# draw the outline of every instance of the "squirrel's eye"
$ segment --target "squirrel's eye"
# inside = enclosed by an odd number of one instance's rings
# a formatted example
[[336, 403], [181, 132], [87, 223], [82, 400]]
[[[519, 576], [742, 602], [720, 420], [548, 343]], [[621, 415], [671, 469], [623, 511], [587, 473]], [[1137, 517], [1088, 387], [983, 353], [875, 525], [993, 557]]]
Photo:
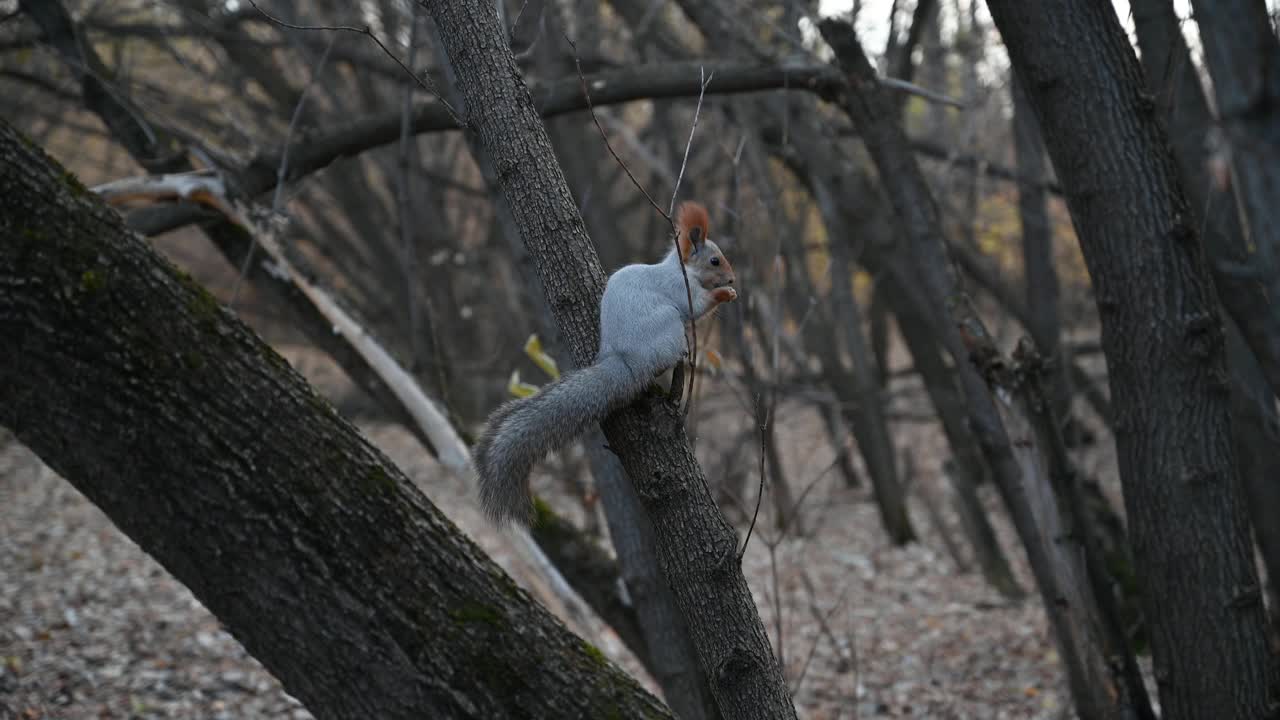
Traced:
[[710, 261], [710, 263], [714, 266], [718, 266], [722, 263], [721, 262], [719, 257], [713, 257]]

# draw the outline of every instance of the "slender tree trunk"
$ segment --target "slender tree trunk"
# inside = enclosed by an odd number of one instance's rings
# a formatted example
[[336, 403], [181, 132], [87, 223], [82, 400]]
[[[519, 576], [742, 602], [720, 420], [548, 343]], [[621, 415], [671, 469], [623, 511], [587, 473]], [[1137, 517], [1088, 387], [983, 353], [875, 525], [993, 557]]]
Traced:
[[1133, 647], [1127, 635], [1121, 609], [1113, 588], [1115, 581], [1107, 571], [1108, 564], [1099, 538], [1103, 534], [1095, 525], [1082, 477], [1069, 457], [1062, 429], [1064, 423], [1057, 417], [1044, 380], [1053, 376], [1053, 368], [1034, 348], [1034, 342], [1023, 337], [1014, 353], [1015, 371], [1022, 376], [1018, 391], [1026, 418], [1031, 422], [1055, 493], [1063, 510], [1063, 526], [1082, 554], [1085, 574], [1100, 612], [1098, 633], [1112, 666], [1119, 666], [1115, 680], [1124, 687], [1122, 694], [1129, 698], [1135, 716], [1144, 720], [1156, 720]]
[[[1280, 445], [1280, 420], [1277, 416], [1274, 398], [1254, 356], [1245, 343], [1237, 327], [1229, 323], [1227, 329], [1227, 352], [1232, 374], [1232, 419], [1236, 451], [1244, 495], [1254, 523], [1255, 536], [1265, 568], [1273, 600], [1280, 599], [1280, 523], [1276, 522], [1280, 507], [1280, 455], [1275, 451]], [[1271, 604], [1272, 630], [1280, 624], [1280, 607]]]
[[[686, 620], [722, 715], [735, 718], [794, 718], [796, 712], [740, 567], [736, 535], [716, 507], [684, 433], [679, 410], [660, 398], [645, 396], [602, 424], [611, 448], [619, 455], [654, 525], [661, 564]], [[427, 0], [426, 6], [435, 21], [466, 104], [465, 119], [497, 171], [497, 180], [540, 276], [550, 306], [575, 362], [581, 366], [593, 361], [598, 345], [599, 302], [605, 279], [531, 97], [522, 80], [492, 5], [474, 0]]]
[[931, 335], [934, 323], [915, 286], [905, 283], [902, 278], [915, 275], [911, 269], [902, 267], [906, 255], [893, 253], [898, 243], [889, 237], [887, 211], [879, 202], [854, 218], [848, 209], [879, 195], [867, 175], [849, 171], [850, 164], [821, 144], [821, 127], [806, 124], [798, 127], [792, 135], [792, 145], [779, 153], [800, 180], [809, 184], [814, 197], [851, 198], [849, 202], [831, 204], [846, 217], [830, 230], [835, 238], [853, 242], [854, 234], [840, 231], [839, 227], [860, 227], [860, 262], [878, 278], [876, 292], [897, 318], [897, 324], [941, 422], [956, 462], [955, 487], [968, 533], [987, 580], [1004, 595], [1015, 598], [1022, 595], [975, 488], [986, 474], [983, 461], [956, 383], [956, 369], [947, 367], [939, 353], [937, 339]]
[[[1053, 257], [1053, 235], [1048, 213], [1046, 193], [1040, 185], [1019, 185], [1018, 190], [1018, 211], [1021, 224], [1026, 306], [1028, 310], [1028, 329], [1040, 353], [1055, 360], [1056, 369], [1050, 391], [1055, 417], [1066, 419], [1070, 418], [1070, 393], [1066, 365], [1061, 362], [1060, 323], [1058, 308], [1059, 284]], [[1011, 81], [1014, 113], [1015, 155], [1019, 174], [1039, 180], [1045, 177], [1044, 149], [1035, 118], [1020, 84], [1015, 77]]]
[[618, 557], [618, 565], [643, 635], [649, 659], [648, 668], [663, 690], [664, 697], [681, 720], [714, 719], [720, 717], [705, 674], [699, 664], [684, 617], [678, 610], [672, 591], [659, 569], [654, 531], [634, 488], [617, 457], [609, 452], [603, 435], [597, 428], [585, 437], [584, 442], [609, 526], [609, 533]]
[[[882, 398], [872, 370], [873, 363], [864, 334], [859, 308], [853, 295], [848, 246], [852, 235], [842, 224], [834, 197], [821, 189], [814, 193], [828, 229], [832, 232], [830, 255], [832, 270], [831, 306], [822, 314], [839, 318], [843, 327], [838, 328], [830, 321], [831, 332], [818, 334], [816, 341], [828, 382], [841, 400], [842, 411], [856, 438], [872, 484], [882, 520], [892, 542], [900, 545], [915, 541], [917, 537], [907, 510], [907, 495], [898, 471], [896, 450], [884, 411]], [[847, 372], [841, 364], [835, 337], [843, 337], [852, 364]]]
[[1016, 599], [1025, 596], [1025, 590], [1019, 585], [978, 493], [978, 487], [986, 476], [986, 466], [969, 422], [963, 398], [954, 380], [955, 370], [948, 368], [942, 357], [935, 337], [930, 335], [931, 324], [909, 295], [912, 291], [895, 276], [885, 276], [882, 289], [887, 304], [893, 307], [902, 335], [950, 446], [952, 454], [952, 469], [947, 474], [956, 493], [958, 512], [985, 579], [1005, 597]]
[[851, 26], [828, 18], [818, 26], [851, 81], [843, 108], [860, 131], [908, 242], [914, 274], [901, 280], [918, 282], [943, 344], [957, 364], [971, 422], [1025, 548], [1061, 652], [1077, 709], [1083, 717], [1122, 718], [1131, 716], [1131, 699], [1116, 690], [1115, 679], [1097, 638], [1098, 610], [1080, 581], [1080, 558], [1059, 541], [1058, 522], [1060, 517], [1053, 494], [1028, 473], [1025, 456], [1011, 442], [992, 394], [969, 358], [990, 341], [966, 298], [957, 289], [943, 245], [941, 215], [897, 121]]
[[0, 292], [0, 422], [109, 515], [112, 521], [186, 585], [283, 684], [321, 718], [669, 716], [663, 706], [524, 594], [282, 360], [210, 296], [125, 229], [120, 217], [0, 120]]
[[[939, 19], [940, 9], [938, 0], [917, 0], [906, 36], [901, 46], [897, 46], [891, 35], [891, 42], [886, 49], [887, 72], [889, 76], [909, 82], [913, 81], [917, 67], [913, 56], [917, 47], [922, 49], [924, 71], [922, 79], [925, 85], [937, 89], [944, 86], [945, 74], [945, 59], [946, 49], [942, 46]], [[941, 140], [942, 126], [936, 123], [939, 119], [931, 107], [925, 111], [929, 114], [925, 135], [932, 140]], [[899, 109], [906, 104], [910, 96], [902, 95], [896, 99]]]
[[888, 304], [885, 300], [882, 288], [883, 280], [878, 276], [874, 279], [869, 312], [869, 337], [873, 355], [875, 359], [875, 369], [877, 382], [882, 390], [887, 389], [890, 377], [889, 344], [890, 333]]
[[[988, 6], [1026, 89], [1063, 187], [1096, 292], [1110, 377], [1120, 469], [1137, 572], [1143, 587], [1162, 708], [1166, 718], [1259, 718], [1275, 711], [1268, 693], [1274, 676], [1265, 639], [1261, 592], [1253, 566], [1247, 520], [1237, 490], [1237, 474], [1230, 434], [1228, 380], [1221, 327], [1205, 257], [1173, 162], [1168, 139], [1144, 87], [1138, 62], [1112, 7], [1099, 3], [1063, 3], [1034, 0], [989, 0]], [[1205, 672], [1205, 657], [1214, 657], [1214, 672]]]

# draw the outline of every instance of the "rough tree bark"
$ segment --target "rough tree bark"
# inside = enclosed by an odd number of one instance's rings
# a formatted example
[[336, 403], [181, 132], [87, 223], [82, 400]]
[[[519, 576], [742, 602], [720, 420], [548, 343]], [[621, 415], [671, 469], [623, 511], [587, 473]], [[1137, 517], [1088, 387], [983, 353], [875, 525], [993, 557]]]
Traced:
[[[1252, 561], [1247, 522], [1238, 495], [1229, 419], [1229, 383], [1224, 360], [1223, 335], [1204, 255], [1154, 102], [1145, 90], [1137, 60], [1112, 7], [1102, 3], [1061, 3], [1042, 0], [990, 0], [988, 6], [1030, 98], [1062, 185], [1096, 291], [1114, 406], [1114, 427], [1136, 571], [1143, 586], [1162, 709], [1166, 718], [1259, 718], [1275, 712], [1268, 693], [1273, 674], [1265, 638], [1261, 593]], [[1214, 670], [1206, 673], [1203, 658], [1214, 657]]]
[[1249, 246], [1238, 204], [1236, 186], [1216, 183], [1211, 176], [1212, 149], [1208, 140], [1217, 125], [1182, 30], [1182, 24], [1169, 0], [1132, 0], [1135, 29], [1147, 83], [1167, 123], [1173, 153], [1188, 196], [1189, 208], [1197, 227], [1202, 228], [1202, 240], [1210, 259], [1218, 297], [1244, 336], [1263, 371], [1273, 393], [1280, 396], [1280, 312], [1276, 312], [1278, 299], [1268, 296], [1266, 288], [1254, 278], [1243, 277], [1230, 269], [1252, 265], [1260, 254]]
[[6, 124], [0, 126], [0, 337], [0, 422], [101, 508], [112, 521], [186, 585], [283, 684], [321, 718], [670, 716], [663, 706], [535, 603], [425, 499], [394, 466], [233, 315], [126, 229], [121, 218]]
[[641, 629], [649, 662], [647, 668], [658, 682], [668, 703], [682, 720], [715, 719], [722, 717], [712, 695], [708, 678], [698, 660], [685, 619], [678, 609], [671, 589], [659, 567], [654, 530], [634, 487], [617, 457], [610, 453], [602, 433], [596, 428], [583, 441], [591, 463], [593, 475], [604, 507], [610, 535], [618, 557], [617, 565]]
[[[683, 430], [679, 411], [661, 398], [646, 396], [602, 424], [612, 449], [618, 454], [652, 520], [657, 537], [659, 560], [686, 620], [723, 716], [736, 718], [795, 718], [794, 707], [738, 562], [738, 539], [715, 505]], [[605, 279], [527, 87], [523, 83], [492, 4], [469, 1], [427, 0], [426, 6], [435, 21], [466, 102], [466, 121], [495, 165], [497, 179], [536, 266], [553, 313], [576, 364], [592, 362], [598, 345], [598, 306]]]

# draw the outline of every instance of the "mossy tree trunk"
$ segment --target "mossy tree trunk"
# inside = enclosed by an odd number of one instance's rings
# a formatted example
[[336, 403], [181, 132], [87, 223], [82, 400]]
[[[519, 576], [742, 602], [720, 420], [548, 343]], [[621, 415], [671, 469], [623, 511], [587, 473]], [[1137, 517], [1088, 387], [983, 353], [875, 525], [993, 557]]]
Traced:
[[317, 716], [325, 718], [392, 718], [671, 717], [659, 702], [564, 627], [509, 579], [284, 361], [190, 278], [175, 270], [123, 225], [122, 219], [5, 123], [0, 124], [0, 422], [94, 502], [129, 536], [186, 585], [269, 670]]

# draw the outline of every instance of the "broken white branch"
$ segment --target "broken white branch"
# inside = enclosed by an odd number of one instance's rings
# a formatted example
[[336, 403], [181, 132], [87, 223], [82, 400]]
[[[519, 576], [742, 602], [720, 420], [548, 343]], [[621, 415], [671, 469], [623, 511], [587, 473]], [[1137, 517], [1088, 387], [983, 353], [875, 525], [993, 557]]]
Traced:
[[140, 200], [152, 202], [161, 201], [186, 200], [206, 205], [222, 213], [235, 223], [248, 227], [249, 222], [227, 197], [225, 181], [212, 170], [199, 170], [191, 172], [126, 178], [109, 182], [93, 187], [92, 191], [99, 195], [109, 204], [117, 206]]
[[97, 186], [92, 190], [112, 204], [139, 199], [157, 200], [182, 199], [200, 202], [225, 214], [228, 218], [250, 230], [269, 257], [275, 275], [297, 287], [332, 326], [335, 333], [341, 334], [372, 370], [380, 377], [435, 448], [438, 461], [457, 477], [467, 477], [470, 465], [470, 452], [446, 416], [424, 392], [414, 378], [348, 313], [325, 291], [308, 280], [291, 265], [270, 230], [260, 229], [248, 219], [247, 213], [226, 197], [224, 182], [210, 171], [122, 179]]
[[918, 96], [930, 101], [962, 109], [966, 107], [964, 102], [904, 80], [880, 75], [878, 79], [881, 85], [905, 93]]

